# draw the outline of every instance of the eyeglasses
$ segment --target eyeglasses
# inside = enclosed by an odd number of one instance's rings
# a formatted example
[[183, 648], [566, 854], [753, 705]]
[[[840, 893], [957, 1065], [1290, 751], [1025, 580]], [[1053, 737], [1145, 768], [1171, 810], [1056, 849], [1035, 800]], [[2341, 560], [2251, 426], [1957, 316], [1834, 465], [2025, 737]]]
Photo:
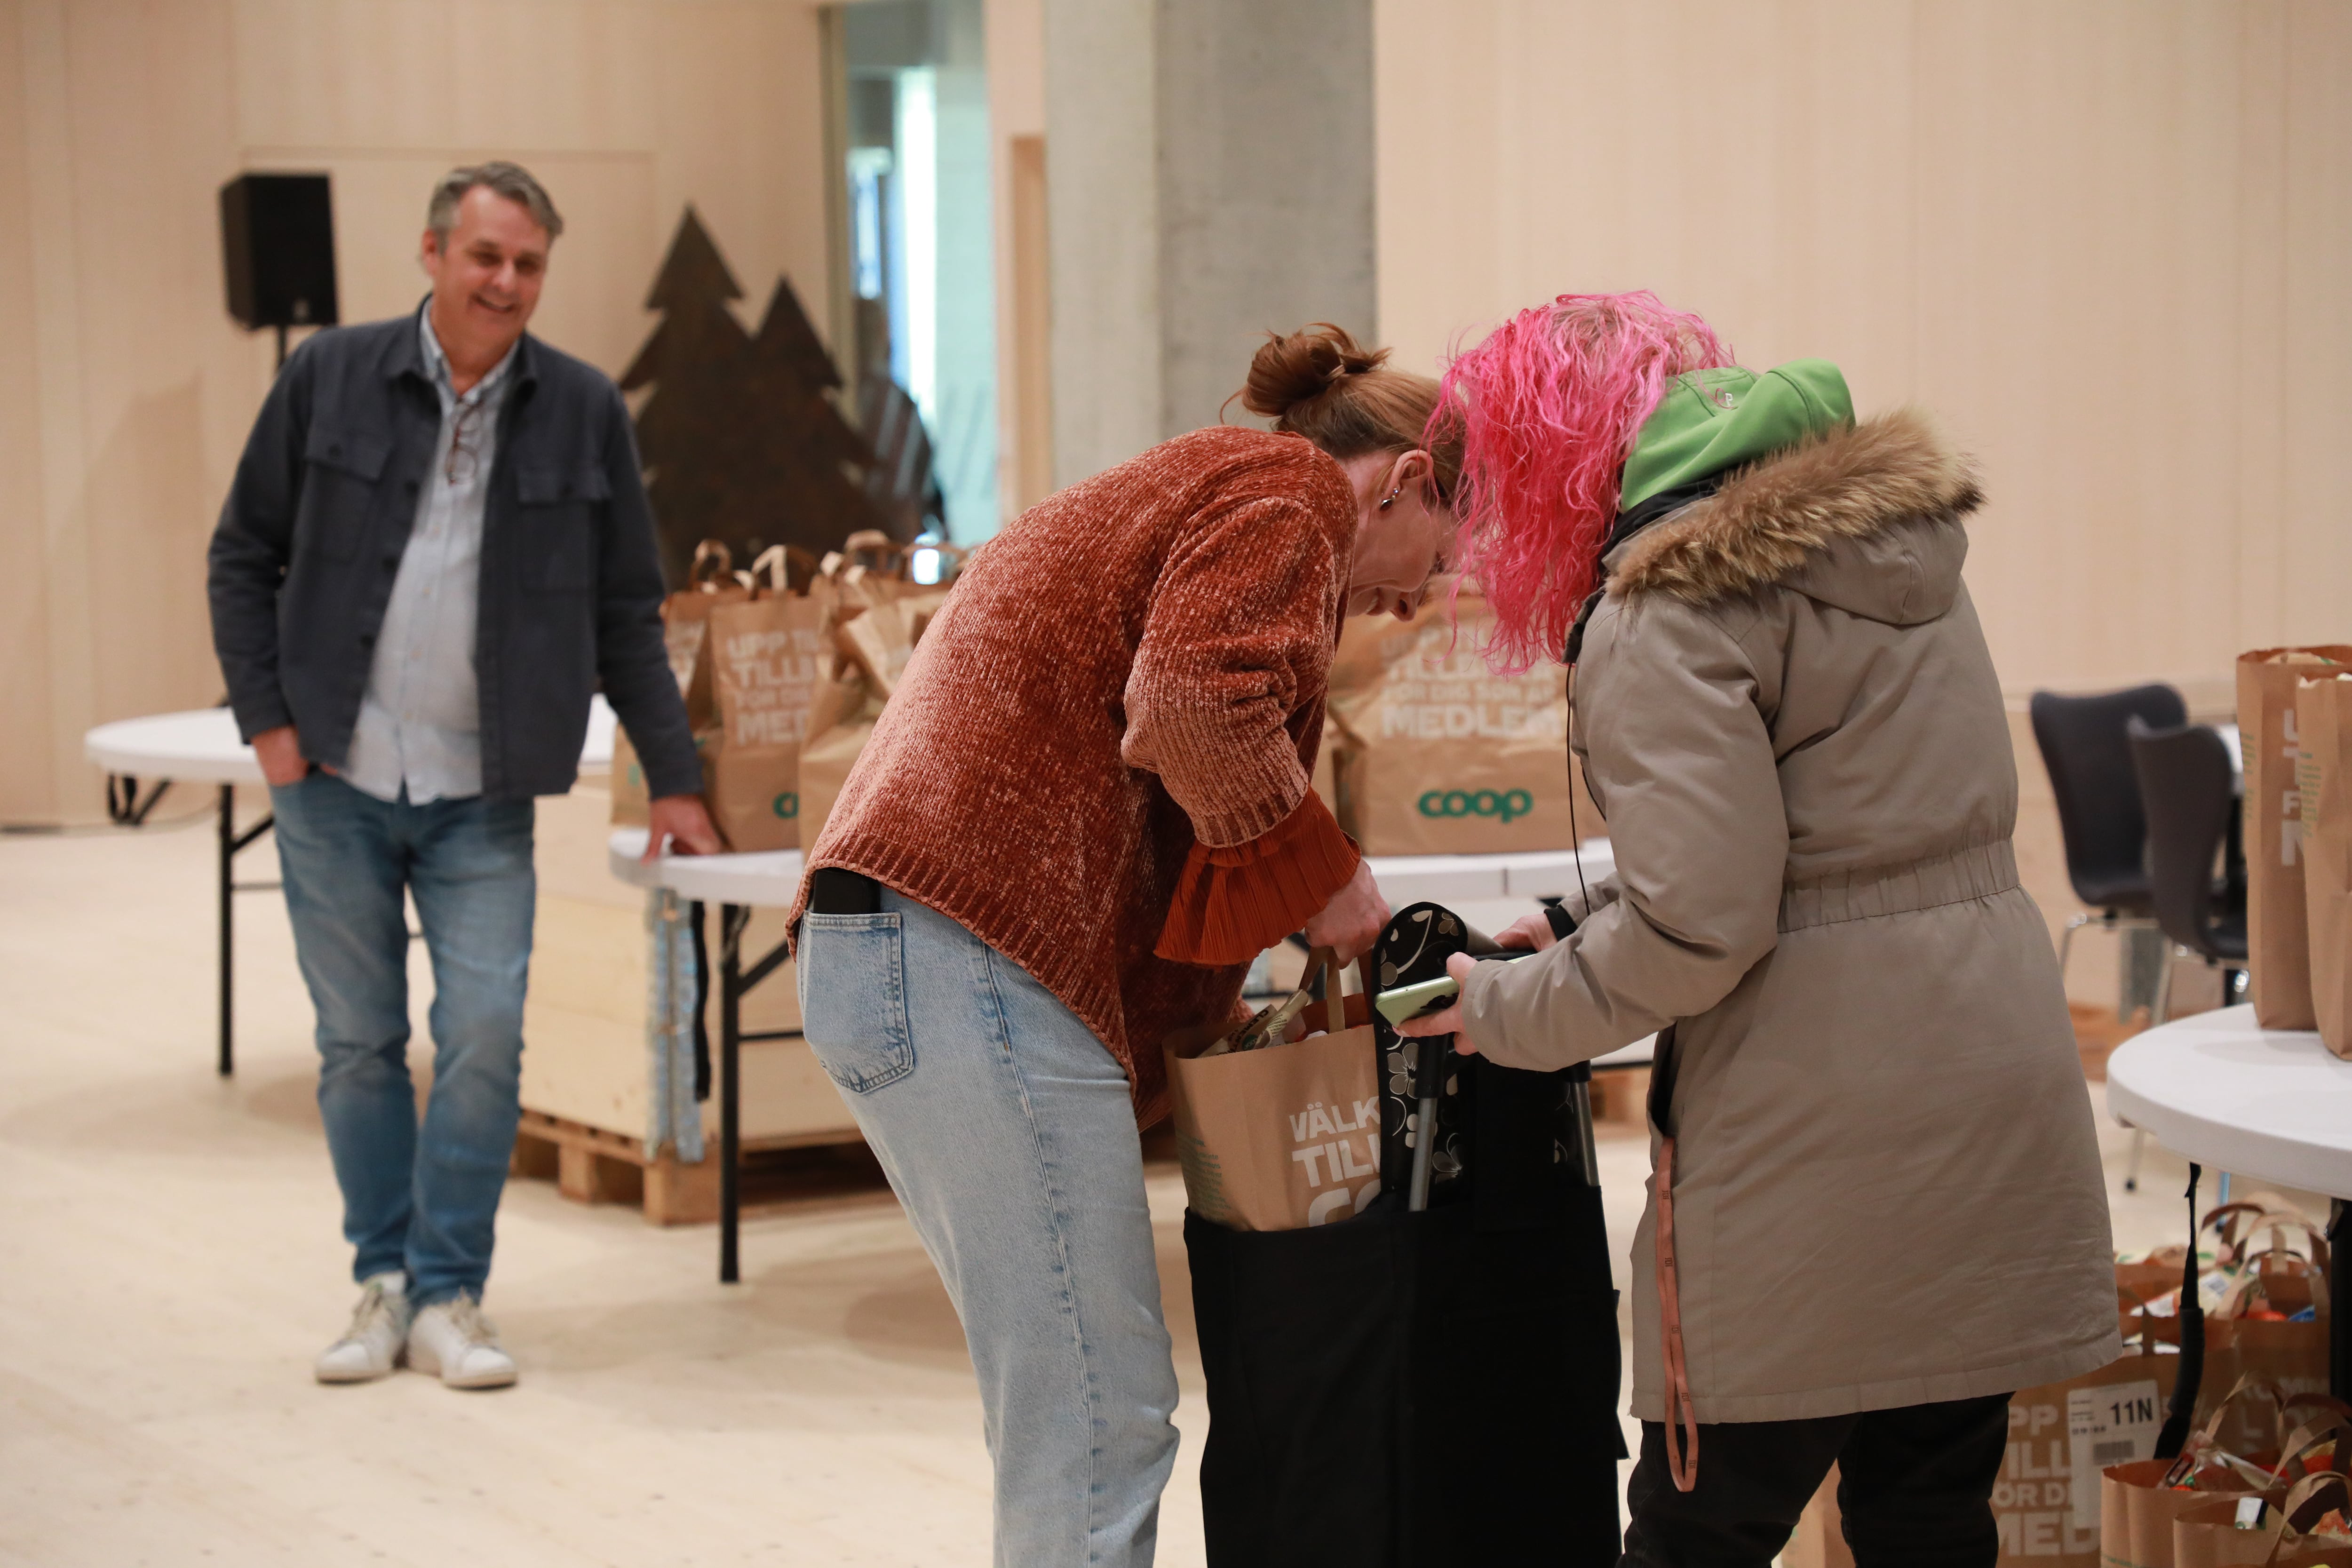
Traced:
[[470, 485], [478, 474], [485, 426], [486, 400], [476, 398], [460, 402], [457, 410], [444, 467], [445, 480], [451, 485]]

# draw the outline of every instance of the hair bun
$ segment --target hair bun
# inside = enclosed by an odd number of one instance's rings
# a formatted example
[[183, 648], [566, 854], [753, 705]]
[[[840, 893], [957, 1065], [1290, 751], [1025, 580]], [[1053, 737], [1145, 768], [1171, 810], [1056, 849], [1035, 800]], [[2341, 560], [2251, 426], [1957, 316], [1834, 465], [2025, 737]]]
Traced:
[[1344, 330], [1331, 323], [1315, 323], [1287, 335], [1270, 332], [1253, 358], [1241, 399], [1245, 409], [1261, 416], [1280, 420], [1295, 406], [1316, 398], [1348, 375], [1362, 374], [1380, 366], [1388, 356], [1388, 350], [1365, 351]]

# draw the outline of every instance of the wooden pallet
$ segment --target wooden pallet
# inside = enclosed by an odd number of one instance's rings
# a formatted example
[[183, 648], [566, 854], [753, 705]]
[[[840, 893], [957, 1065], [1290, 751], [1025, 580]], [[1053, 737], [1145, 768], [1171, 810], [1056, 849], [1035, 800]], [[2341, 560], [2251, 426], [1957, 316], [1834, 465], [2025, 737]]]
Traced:
[[527, 1110], [523, 1110], [511, 1169], [515, 1174], [553, 1179], [564, 1197], [590, 1205], [616, 1203], [640, 1206], [647, 1223], [663, 1226], [715, 1222], [719, 1209], [719, 1168], [714, 1157], [695, 1164], [682, 1163], [670, 1152], [648, 1161], [642, 1140]]
[[[641, 1207], [646, 1223], [662, 1226], [714, 1223], [719, 1215], [720, 1172], [715, 1139], [709, 1140], [705, 1159], [698, 1163], [682, 1163], [669, 1151], [648, 1161], [642, 1140], [526, 1109], [522, 1113], [510, 1170], [516, 1175], [554, 1180], [562, 1195], [584, 1205], [620, 1204]], [[746, 1141], [745, 1155], [842, 1143], [837, 1132]]]

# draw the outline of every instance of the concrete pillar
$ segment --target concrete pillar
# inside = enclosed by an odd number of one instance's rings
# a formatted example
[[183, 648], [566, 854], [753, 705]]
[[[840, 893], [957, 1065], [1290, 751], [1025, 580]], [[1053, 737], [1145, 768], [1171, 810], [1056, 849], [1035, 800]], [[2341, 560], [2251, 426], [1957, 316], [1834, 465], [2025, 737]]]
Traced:
[[1324, 319], [1371, 338], [1375, 319], [1371, 0], [1045, 0], [1044, 22], [1052, 290], [1055, 482], [1067, 485], [1173, 435], [1215, 422], [1263, 333]]

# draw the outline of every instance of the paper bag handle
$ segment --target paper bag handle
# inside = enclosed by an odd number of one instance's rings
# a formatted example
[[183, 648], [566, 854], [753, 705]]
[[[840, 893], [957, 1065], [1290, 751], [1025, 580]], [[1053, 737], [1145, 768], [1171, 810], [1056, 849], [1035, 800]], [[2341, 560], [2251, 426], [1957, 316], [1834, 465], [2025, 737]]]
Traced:
[[1302, 986], [1310, 984], [1318, 971], [1324, 977], [1326, 1013], [1325, 1029], [1329, 1033], [1338, 1035], [1347, 1027], [1345, 1003], [1341, 980], [1347, 967], [1337, 961], [1335, 950], [1326, 945], [1310, 949], [1307, 966], [1301, 976]]
[[769, 594], [804, 593], [819, 571], [817, 558], [806, 551], [786, 543], [769, 546], [755, 559], [750, 569], [751, 584], [756, 592], [764, 584]]
[[843, 566], [864, 564], [859, 558], [868, 553], [879, 556], [889, 573], [895, 576], [903, 571], [905, 563], [905, 547], [880, 530], [867, 529], [852, 532], [843, 542], [837, 552], [843, 559]]
[[732, 552], [727, 544], [716, 539], [705, 539], [697, 545], [688, 574], [688, 581], [692, 586], [710, 591], [732, 576]]
[[2343, 1474], [2332, 1469], [2306, 1477], [2291, 1487], [2279, 1507], [2280, 1523], [2264, 1561], [2264, 1568], [2273, 1568], [2291, 1532], [2300, 1539], [2332, 1510], [2341, 1510], [2352, 1515], [2352, 1488]]

